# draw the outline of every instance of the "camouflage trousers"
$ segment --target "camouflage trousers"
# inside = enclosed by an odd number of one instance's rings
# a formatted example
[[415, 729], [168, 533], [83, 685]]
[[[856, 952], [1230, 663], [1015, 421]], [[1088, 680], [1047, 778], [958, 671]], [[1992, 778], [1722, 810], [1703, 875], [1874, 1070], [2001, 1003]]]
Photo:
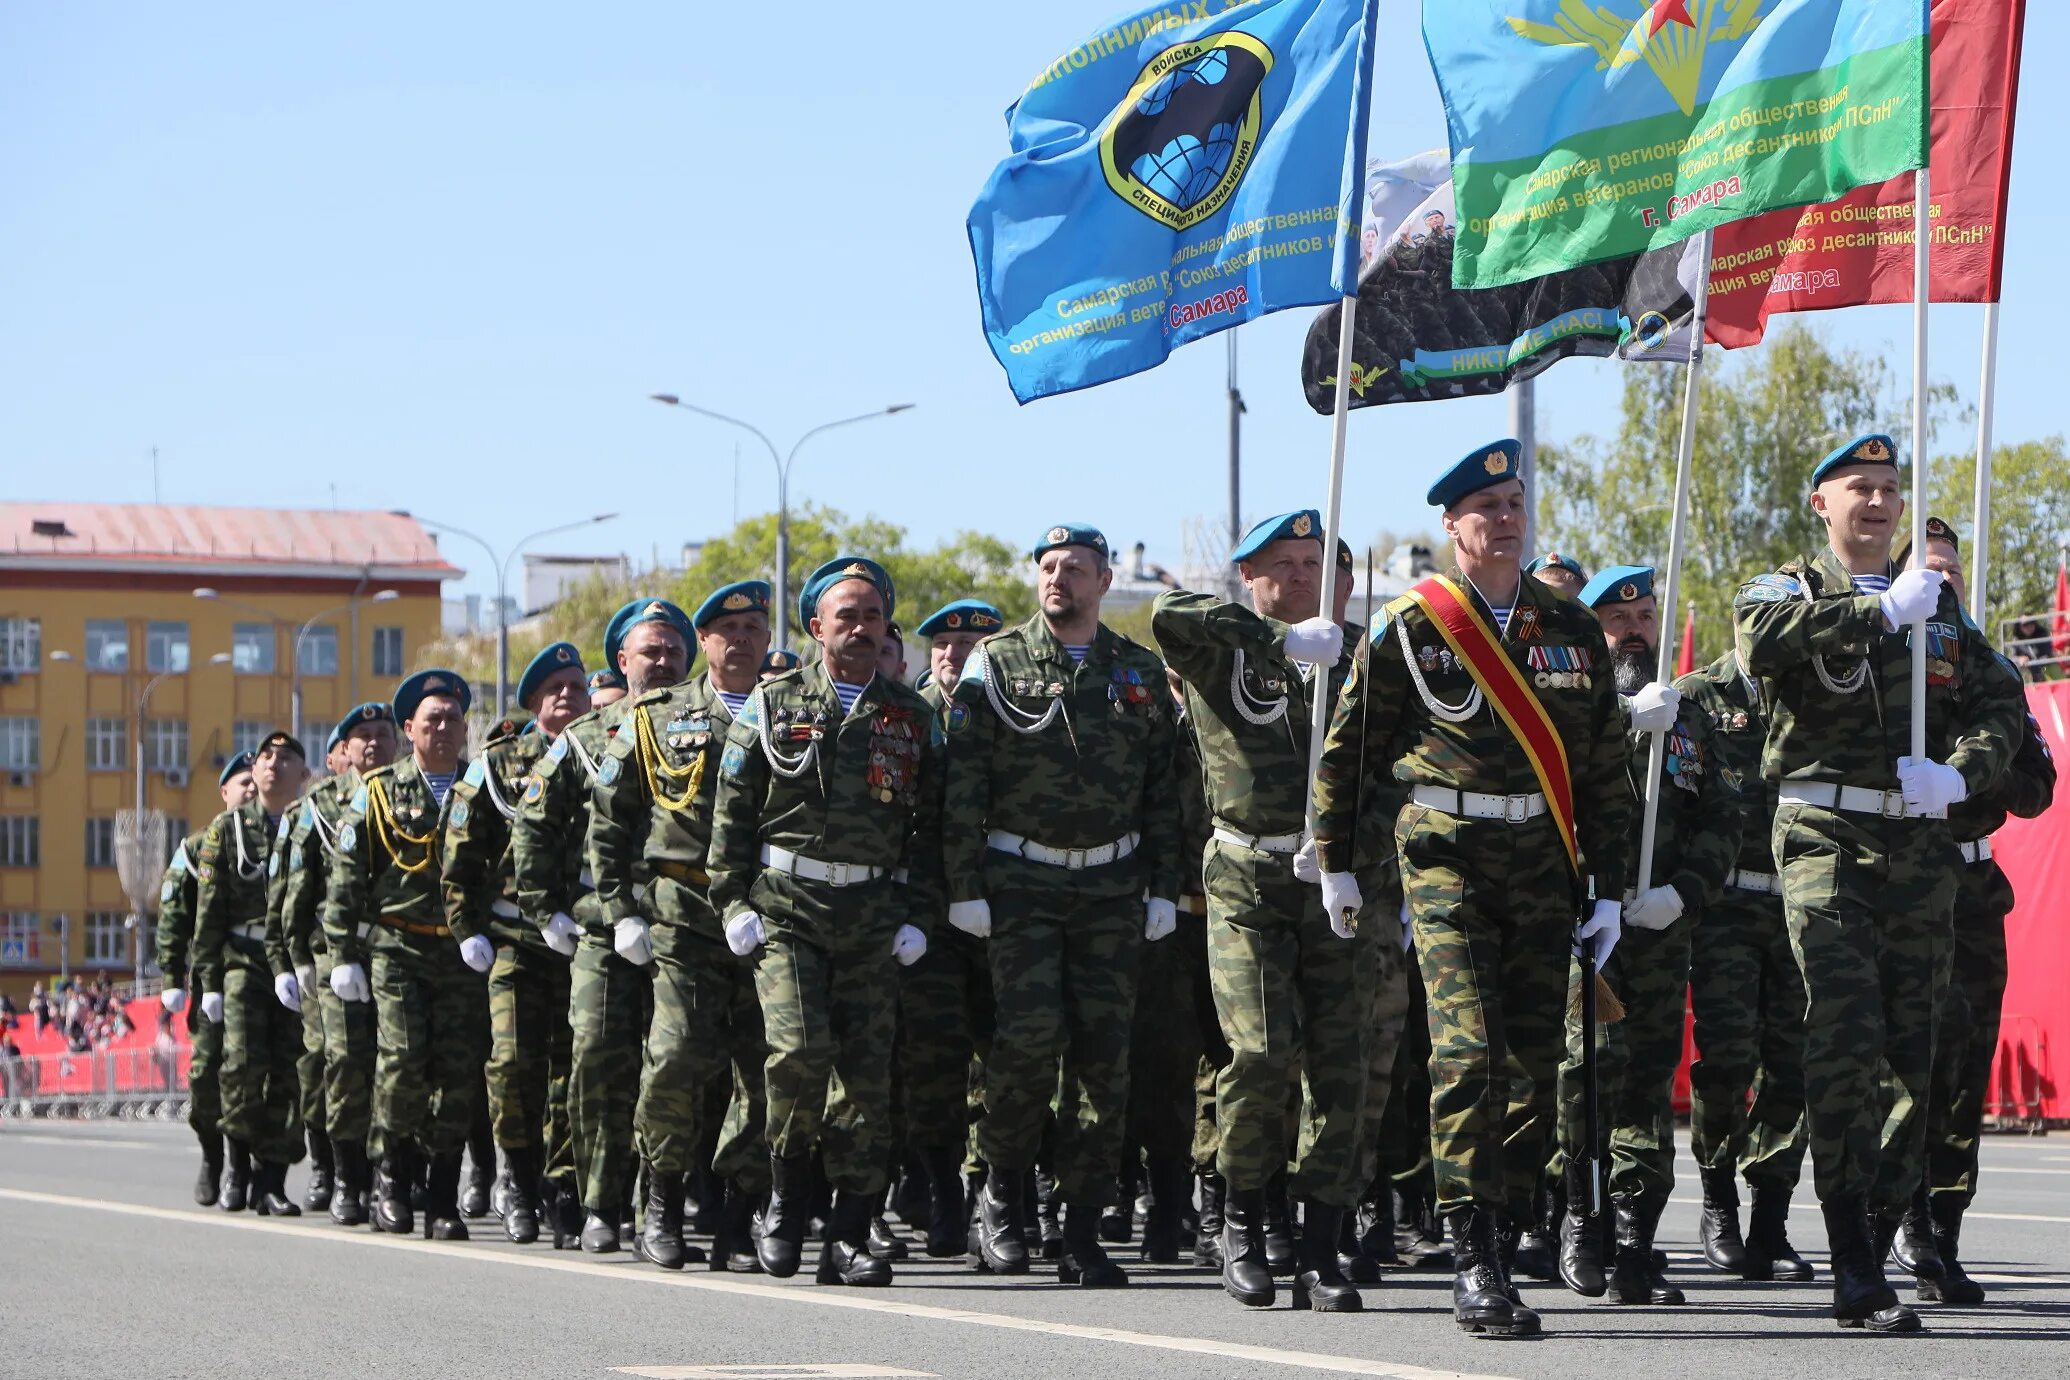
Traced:
[[494, 1144], [504, 1150], [539, 1149], [541, 1170], [548, 1179], [563, 1180], [573, 1173], [568, 1103], [572, 1038], [569, 1021], [570, 965], [566, 957], [526, 944], [499, 945], [487, 982], [491, 1037], [486, 1076], [487, 1107]]
[[270, 1163], [292, 1164], [304, 1157], [296, 1062], [302, 1047], [301, 1018], [277, 1001], [270, 966], [258, 941], [231, 939], [225, 956], [221, 1063], [218, 1072], [221, 1103], [220, 1124], [224, 1135], [245, 1145], [256, 1159]]
[[1181, 912], [1173, 935], [1143, 947], [1130, 1044], [1130, 1066], [1125, 1143], [1131, 1153], [1139, 1149], [1153, 1160], [1193, 1163], [1198, 1112], [1196, 1077], [1204, 1061], [1226, 1062], [1228, 1053], [1220, 1034], [1209, 978], [1205, 920], [1200, 915]]
[[1421, 971], [1412, 951], [1404, 956], [1396, 979], [1404, 1011], [1400, 1039], [1394, 1053], [1389, 1092], [1372, 1139], [1378, 1163], [1375, 1178], [1385, 1177], [1387, 1184], [1372, 1183], [1377, 1190], [1392, 1189], [1428, 1201], [1434, 1193], [1429, 1117], [1430, 1097], [1430, 1032]]
[[326, 1136], [325, 1092], [326, 1080], [322, 1018], [317, 989], [313, 983], [301, 991], [302, 1005], [300, 1016], [302, 1048], [296, 1062], [298, 1115], [305, 1132]]
[[[1624, 1020], [1598, 1024], [1596, 1060], [1599, 1122], [1595, 1150], [1608, 1152], [1610, 1192], [1656, 1212], [1665, 1208], [1674, 1184], [1673, 1081], [1683, 1050], [1692, 933], [1699, 925], [1698, 917], [1686, 915], [1662, 931], [1626, 928], [1603, 974], [1626, 1009]], [[1574, 1003], [1567, 1003], [1566, 1056], [1558, 1074], [1559, 1146], [1569, 1161], [1588, 1147], [1582, 1029]], [[1572, 963], [1568, 990], [1577, 990], [1581, 966]]]
[[223, 1027], [207, 1020], [200, 1013], [199, 993], [191, 993], [186, 1015], [191, 1049], [188, 1076], [190, 1105], [189, 1124], [202, 1138], [212, 1138], [220, 1134], [221, 1108], [219, 1073], [223, 1042]]
[[373, 1074], [376, 1060], [377, 1026], [375, 1007], [371, 1002], [346, 1002], [332, 991], [329, 979], [335, 965], [328, 953], [316, 955], [317, 990], [313, 1000], [305, 993], [305, 1012], [313, 1006], [320, 1021], [324, 1050], [324, 1126], [331, 1140], [367, 1145], [371, 1134]]
[[569, 1016], [571, 1031], [571, 1066], [568, 1095], [574, 1169], [584, 1205], [607, 1214], [628, 1198], [635, 1159], [633, 1123], [639, 1093], [642, 1052], [652, 1009], [652, 969], [635, 966], [614, 952], [610, 928], [585, 927], [571, 965]]
[[2014, 902], [2013, 888], [1994, 859], [1963, 865], [1954, 912], [1952, 974], [1936, 1028], [1932, 1100], [1928, 1118], [1926, 1186], [1934, 1196], [1948, 1195], [1966, 1206], [1975, 1199], [1979, 1145], [1992, 1065], [1996, 1054], [2007, 971], [2004, 924]]
[[[1203, 875], [1208, 901], [1208, 962], [1218, 1021], [1230, 1055], [1217, 1080], [1218, 1168], [1232, 1191], [1260, 1188], [1287, 1166], [1292, 1146], [1291, 1192], [1339, 1208], [1353, 1206], [1359, 1197], [1372, 1038], [1392, 1040], [1399, 1032], [1371, 1032], [1380, 945], [1398, 932], [1393, 923], [1362, 926], [1351, 941], [1337, 937], [1323, 913], [1319, 889], [1294, 877], [1289, 857], [1242, 848], [1214, 838], [1205, 853]], [[1298, 1072], [1301, 1086], [1299, 1141], [1290, 1122], [1290, 1081]]]
[[989, 1051], [993, 1034], [993, 1007], [987, 943], [944, 924], [935, 925], [927, 953], [900, 972], [896, 1070], [904, 1146], [917, 1151], [951, 1149], [961, 1154], [969, 1138], [973, 1064]]
[[826, 1181], [835, 1188], [860, 1195], [880, 1194], [888, 1179], [892, 1145], [890, 1089], [898, 994], [892, 938], [900, 919], [888, 904], [890, 895], [858, 896], [855, 910], [807, 936], [786, 924], [782, 916], [764, 916], [768, 939], [755, 960], [755, 981], [768, 1048], [765, 1070], [765, 1124], [771, 1155], [791, 1159], [820, 1149]]
[[[724, 1080], [732, 1090], [713, 1163], [727, 1178], [744, 1177], [751, 1187], [760, 1185], [769, 1175], [762, 1125], [764, 1040], [761, 1010], [752, 985], [752, 967], [726, 947], [715, 918], [699, 898], [703, 923], [664, 920], [653, 923], [652, 1012], [646, 1035], [634, 1122], [635, 1146], [641, 1158], [660, 1171], [679, 1174], [692, 1169], [699, 1145], [708, 1139], [714, 1085]], [[665, 878], [655, 884], [680, 889], [679, 884]]]
[[1461, 819], [1412, 802], [1396, 821], [1396, 840], [1428, 1005], [1431, 1150], [1440, 1214], [1477, 1204], [1525, 1219], [1549, 1156], [1572, 938], [1578, 911], [1571, 871], [1553, 819], [1544, 815], [1523, 824]]
[[[984, 1072], [985, 1109], [977, 1131], [980, 1154], [989, 1163], [1011, 1171], [1027, 1170], [1041, 1154], [1053, 1167], [1061, 1202], [1102, 1209], [1114, 1199], [1128, 1107], [1130, 1046], [1145, 908], [1139, 896], [1080, 898], [1057, 892], [1006, 891], [990, 897], [993, 928], [988, 943], [997, 1025]], [[1043, 1139], [1054, 1099], [1055, 1117], [1048, 1143]]]
[[[1368, 1067], [1364, 1110], [1361, 1122], [1358, 1163], [1354, 1175], [1354, 1194], [1362, 1194], [1378, 1175], [1382, 1162], [1381, 1132], [1388, 1124], [1388, 1112], [1406, 1091], [1397, 1085], [1400, 1047], [1404, 1040], [1411, 1006], [1410, 982], [1414, 982], [1412, 957], [1399, 944], [1400, 894], [1391, 886], [1377, 905], [1369, 905], [1365, 922], [1374, 928], [1375, 969], [1372, 993], [1372, 1012], [1367, 1030]], [[1422, 1156], [1428, 1156], [1426, 1133]]]
[[1804, 1153], [1803, 981], [1791, 949], [1781, 896], [1727, 887], [1702, 915], [1694, 936], [1689, 978], [1696, 1053], [1691, 1066], [1691, 1143], [1697, 1164], [1706, 1169], [1736, 1167], [1754, 1188], [1793, 1190], [1800, 1177]]
[[1820, 1200], [1862, 1199], [1881, 1214], [1900, 1211], [1921, 1180], [1933, 1058], [1934, 1018], [1948, 979], [1951, 913], [1960, 861], [1945, 821], [1886, 819], [1786, 802], [1779, 809], [1771, 833], [1781, 869], [1791, 941], [1806, 988], [1805, 1061], [1808, 1140]]
[[372, 937], [371, 983], [377, 1026], [371, 1153], [381, 1157], [412, 1143], [430, 1156], [458, 1154], [466, 1144], [478, 1101], [484, 1094], [483, 1070], [490, 1043], [485, 979], [466, 966], [449, 936], [409, 936], [391, 928], [377, 927]]

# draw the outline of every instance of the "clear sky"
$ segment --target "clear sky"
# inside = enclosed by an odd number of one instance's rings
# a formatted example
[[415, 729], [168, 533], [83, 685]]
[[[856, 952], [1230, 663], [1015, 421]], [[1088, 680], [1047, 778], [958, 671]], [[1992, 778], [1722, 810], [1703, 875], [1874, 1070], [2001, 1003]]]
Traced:
[[[0, 489], [13, 498], [152, 499], [151, 447], [159, 447], [162, 498], [178, 502], [402, 508], [478, 531], [500, 549], [535, 529], [611, 509], [623, 517], [540, 549], [629, 552], [642, 561], [725, 528], [738, 512], [774, 507], [773, 465], [752, 439], [645, 399], [664, 390], [755, 421], [785, 447], [812, 424], [901, 401], [916, 410], [817, 438], [800, 455], [792, 495], [901, 522], [921, 544], [972, 527], [1023, 540], [1060, 519], [1086, 520], [1176, 562], [1188, 520], [1224, 521], [1223, 341], [1192, 345], [1157, 372], [1017, 408], [980, 330], [963, 218], [1006, 141], [1002, 112], [1034, 72], [1127, 8], [1126, 0], [966, 3], [615, 4], [108, 5], [0, 6]], [[2059, 133], [2070, 121], [2063, 7], [2040, 3], [2030, 15], [2009, 237], [1998, 436], [2009, 442], [2065, 429], [2059, 350], [2066, 195]], [[1375, 409], [1353, 416], [1345, 516], [1352, 538], [1429, 525], [1421, 494], [1439, 466], [1506, 429], [1506, 404], [1494, 399]], [[1300, 398], [1297, 361], [1310, 313], [1296, 310], [1241, 331], [1249, 516], [1321, 502], [1329, 428]], [[1444, 124], [1410, 0], [1383, 0], [1372, 152], [1402, 156], [1444, 143]], [[1614, 428], [1618, 364], [1569, 360], [1539, 380], [1541, 437]], [[1981, 309], [1936, 308], [1934, 374], [1974, 392]], [[1906, 367], [1909, 308], [1806, 317]], [[468, 543], [446, 542], [478, 591], [486, 563]]]

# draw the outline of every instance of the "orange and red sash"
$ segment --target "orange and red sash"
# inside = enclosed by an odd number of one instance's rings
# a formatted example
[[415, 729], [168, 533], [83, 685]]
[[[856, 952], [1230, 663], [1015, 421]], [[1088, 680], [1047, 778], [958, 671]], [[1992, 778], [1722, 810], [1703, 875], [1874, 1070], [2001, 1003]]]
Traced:
[[1412, 585], [1404, 597], [1425, 612], [1523, 750], [1532, 767], [1558, 829], [1571, 866], [1580, 876], [1571, 773], [1564, 743], [1539, 698], [1503, 648], [1496, 633], [1462, 590], [1441, 574]]

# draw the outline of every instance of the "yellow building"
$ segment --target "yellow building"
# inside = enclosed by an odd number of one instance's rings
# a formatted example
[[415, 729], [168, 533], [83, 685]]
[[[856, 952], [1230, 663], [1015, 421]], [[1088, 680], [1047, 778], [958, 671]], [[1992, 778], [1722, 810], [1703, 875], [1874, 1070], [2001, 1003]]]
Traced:
[[[67, 972], [130, 977], [138, 954], [115, 861], [115, 817], [137, 805], [166, 814], [173, 844], [220, 812], [217, 777], [227, 759], [277, 727], [293, 727], [320, 769], [324, 740], [344, 711], [367, 699], [388, 699], [422, 647], [440, 635], [440, 582], [460, 575], [414, 518], [390, 513], [77, 503], [0, 502], [0, 988], [21, 1003], [32, 982]], [[150, 942], [141, 949], [146, 972], [152, 971]]]

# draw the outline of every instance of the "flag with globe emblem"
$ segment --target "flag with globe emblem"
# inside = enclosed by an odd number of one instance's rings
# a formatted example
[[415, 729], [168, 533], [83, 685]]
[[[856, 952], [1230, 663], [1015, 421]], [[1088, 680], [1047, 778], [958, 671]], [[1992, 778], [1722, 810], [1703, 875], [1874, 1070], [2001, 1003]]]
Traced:
[[967, 219], [986, 335], [1020, 402], [1112, 381], [1157, 366], [1178, 346], [1272, 311], [1333, 300], [1354, 291], [1374, 0], [1226, 0], [1221, 5], [1164, 3], [1115, 21], [1045, 67], [1007, 113], [1010, 153], [989, 179]]

